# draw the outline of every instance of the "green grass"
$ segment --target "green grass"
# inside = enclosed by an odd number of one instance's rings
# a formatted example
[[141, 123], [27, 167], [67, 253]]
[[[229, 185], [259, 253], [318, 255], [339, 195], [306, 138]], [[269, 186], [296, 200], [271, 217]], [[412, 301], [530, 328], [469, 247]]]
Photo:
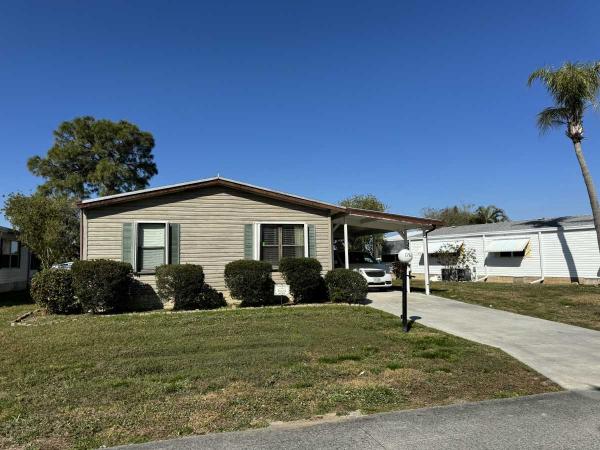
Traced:
[[0, 310], [0, 447], [53, 448], [88, 448], [169, 438], [187, 434], [262, 427], [273, 421], [290, 421], [332, 412], [344, 414], [358, 409], [366, 413], [537, 393], [558, 390], [557, 386], [497, 349], [483, 346], [416, 325], [409, 334], [402, 333], [399, 318], [364, 306], [330, 306], [273, 308], [183, 313], [160, 313], [112, 316], [51, 316], [34, 319], [29, 326], [10, 326], [10, 321], [35, 306], [8, 301]]
[[[430, 291], [434, 295], [540, 318], [593, 329], [600, 330], [600, 287], [571, 284], [560, 285], [497, 283], [469, 283], [433, 282]], [[423, 281], [413, 281], [410, 286], [415, 292], [423, 291]]]

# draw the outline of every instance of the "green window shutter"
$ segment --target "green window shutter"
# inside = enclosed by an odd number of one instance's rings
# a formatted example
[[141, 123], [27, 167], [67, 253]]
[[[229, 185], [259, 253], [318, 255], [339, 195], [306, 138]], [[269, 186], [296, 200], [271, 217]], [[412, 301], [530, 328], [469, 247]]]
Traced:
[[180, 264], [180, 224], [169, 224], [169, 239], [170, 255], [169, 264]]
[[251, 260], [254, 258], [254, 232], [253, 234], [254, 229], [253, 224], [244, 224], [244, 259]]
[[134, 235], [133, 237], [134, 229], [134, 223], [123, 223], [122, 228], [122, 261], [129, 263], [133, 265], [134, 261], [134, 247], [133, 249], [134, 241]]
[[308, 256], [311, 258], [316, 258], [316, 234], [315, 225], [308, 225], [308, 251], [309, 249]]

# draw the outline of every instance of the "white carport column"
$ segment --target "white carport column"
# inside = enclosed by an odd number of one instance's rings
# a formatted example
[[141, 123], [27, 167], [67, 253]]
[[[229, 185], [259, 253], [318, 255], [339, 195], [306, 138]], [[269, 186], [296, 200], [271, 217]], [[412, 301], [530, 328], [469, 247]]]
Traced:
[[423, 247], [424, 267], [425, 289], [425, 294], [430, 296], [430, 279], [429, 272], [428, 249], [428, 235], [426, 230], [423, 230]]
[[344, 222], [344, 243], [345, 263], [345, 268], [348, 269], [350, 268], [349, 263], [349, 249], [348, 228], [348, 224]]

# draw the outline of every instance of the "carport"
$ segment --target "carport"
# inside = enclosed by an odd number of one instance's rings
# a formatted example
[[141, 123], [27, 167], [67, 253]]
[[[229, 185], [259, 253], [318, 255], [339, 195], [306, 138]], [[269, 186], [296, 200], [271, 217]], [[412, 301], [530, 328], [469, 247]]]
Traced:
[[354, 208], [345, 208], [344, 212], [340, 212], [332, 217], [332, 248], [336, 239], [344, 242], [344, 255], [345, 267], [349, 268], [349, 245], [352, 240], [358, 237], [394, 232], [398, 232], [404, 241], [404, 245], [408, 248], [407, 231], [412, 230], [422, 230], [424, 247], [425, 292], [428, 296], [430, 291], [427, 237], [428, 232], [442, 225], [442, 222], [433, 219], [421, 218]]

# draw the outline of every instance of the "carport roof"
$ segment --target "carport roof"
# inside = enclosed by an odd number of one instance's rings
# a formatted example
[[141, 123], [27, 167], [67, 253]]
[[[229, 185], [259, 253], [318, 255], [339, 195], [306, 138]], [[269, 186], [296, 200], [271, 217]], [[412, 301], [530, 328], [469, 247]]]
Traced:
[[[424, 229], [433, 229], [442, 224], [436, 220], [395, 214], [354, 208], [346, 208], [345, 212], [334, 215], [333, 220], [334, 225], [348, 224], [349, 234], [354, 237], [400, 231], [419, 228]], [[334, 232], [334, 237], [342, 237], [343, 230], [338, 227]]]

